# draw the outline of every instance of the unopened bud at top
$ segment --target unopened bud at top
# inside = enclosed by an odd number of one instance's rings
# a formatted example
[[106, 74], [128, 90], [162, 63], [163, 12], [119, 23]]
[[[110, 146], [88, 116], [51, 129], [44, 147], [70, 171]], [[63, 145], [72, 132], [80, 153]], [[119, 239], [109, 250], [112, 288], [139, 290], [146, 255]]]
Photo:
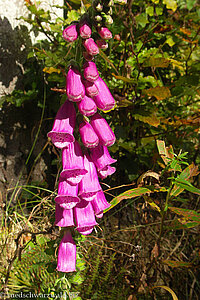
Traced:
[[112, 34], [110, 30], [106, 27], [101, 27], [98, 31], [98, 32], [102, 39], [111, 39], [112, 38]]
[[66, 41], [71, 42], [75, 41], [77, 39], [78, 35], [77, 28], [77, 24], [73, 24], [67, 27], [63, 30], [63, 37]]

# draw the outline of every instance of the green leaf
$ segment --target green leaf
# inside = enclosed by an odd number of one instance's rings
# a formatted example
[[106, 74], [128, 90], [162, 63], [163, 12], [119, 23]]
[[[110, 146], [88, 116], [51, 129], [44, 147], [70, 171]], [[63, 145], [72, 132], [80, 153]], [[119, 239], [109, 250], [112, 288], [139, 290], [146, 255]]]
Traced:
[[196, 2], [196, 0], [186, 0], [188, 10], [191, 10], [194, 6]]
[[154, 14], [154, 7], [152, 6], [148, 6], [146, 9], [146, 14], [150, 16], [153, 16]]
[[184, 190], [186, 190], [195, 194], [196, 194], [200, 195], [200, 189], [199, 189], [195, 187], [191, 184], [188, 182], [184, 180], [178, 179], [175, 180], [176, 185], [183, 189]]
[[140, 25], [141, 27], [145, 27], [147, 23], [148, 25], [149, 22], [147, 16], [147, 14], [146, 13], [142, 13], [138, 15], [135, 17], [135, 18], [137, 25]]
[[116, 197], [110, 202], [111, 206], [105, 210], [103, 211], [105, 212], [109, 211], [111, 209], [121, 202], [122, 200], [127, 199], [135, 198], [136, 197], [141, 196], [147, 193], [151, 193], [152, 191], [150, 189], [143, 187], [139, 187], [141, 188], [135, 188], [127, 191], [123, 193]]
[[[178, 179], [185, 180], [189, 180], [191, 177], [196, 176], [199, 174], [198, 167], [199, 166], [195, 166], [192, 162], [192, 164], [185, 168], [181, 173], [176, 179], [177, 181]], [[185, 188], [177, 185], [175, 185], [172, 190], [171, 192], [171, 196], [178, 196], [184, 189]]]
[[153, 67], [158, 68], [156, 67], [164, 68], [168, 67], [168, 66], [170, 62], [169, 60], [163, 57], [151, 57], [147, 59], [146, 59], [143, 64], [143, 67]]
[[179, 215], [181, 215], [185, 217], [185, 218], [199, 223], [200, 225], [200, 214], [193, 210], [184, 209], [175, 207], [169, 207], [170, 210]]
[[163, 0], [163, 4], [165, 4], [167, 9], [173, 9], [171, 10], [176, 11], [177, 7], [177, 2], [174, 0]]
[[188, 268], [192, 267], [192, 264], [188, 262], [179, 261], [167, 260], [165, 260], [161, 261], [165, 264], [166, 264], [171, 267], [175, 268], [184, 267]]

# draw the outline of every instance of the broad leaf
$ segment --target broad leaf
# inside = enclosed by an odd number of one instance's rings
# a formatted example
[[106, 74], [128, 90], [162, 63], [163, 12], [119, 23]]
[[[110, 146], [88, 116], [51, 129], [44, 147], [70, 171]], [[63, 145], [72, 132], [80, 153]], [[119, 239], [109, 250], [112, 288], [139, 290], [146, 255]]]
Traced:
[[147, 89], [148, 90], [144, 90], [144, 93], [151, 97], [156, 97], [156, 99], [160, 101], [161, 100], [163, 100], [167, 98], [171, 97], [171, 93], [168, 87], [164, 87], [163, 85], [163, 87], [157, 86], [158, 87]]

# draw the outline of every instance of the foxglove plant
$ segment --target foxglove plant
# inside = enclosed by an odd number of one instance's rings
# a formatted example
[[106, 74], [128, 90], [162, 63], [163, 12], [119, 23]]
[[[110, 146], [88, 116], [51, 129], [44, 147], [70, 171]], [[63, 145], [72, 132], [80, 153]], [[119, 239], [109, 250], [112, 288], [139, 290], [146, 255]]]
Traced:
[[[55, 201], [56, 208], [55, 213], [55, 225], [61, 227], [68, 228], [60, 244], [58, 251], [58, 259], [57, 270], [63, 272], [71, 272], [76, 270], [76, 246], [73, 240], [69, 229], [74, 227], [76, 231], [84, 235], [90, 234], [97, 223], [95, 218], [102, 218], [104, 210], [110, 206], [106, 199], [98, 178], [98, 176], [103, 179], [115, 172], [116, 168], [111, 165], [117, 161], [111, 157], [107, 148], [115, 143], [115, 135], [105, 119], [97, 112], [97, 108], [104, 111], [109, 111], [115, 107], [115, 101], [106, 84], [100, 76], [93, 58], [99, 53], [99, 48], [104, 49], [108, 48], [107, 40], [112, 38], [112, 33], [104, 24], [113, 22], [111, 17], [113, 1], [107, 0], [101, 3], [93, 2], [93, 17], [84, 15], [79, 22], [74, 22], [63, 30], [63, 38], [69, 42], [73, 42], [79, 39], [86, 50], [82, 54], [86, 61], [82, 64], [83, 77], [81, 73], [81, 69], [77, 64], [71, 63], [66, 77], [66, 91], [67, 99], [64, 104], [60, 107], [55, 119], [52, 130], [47, 134], [55, 146], [62, 149], [62, 170], [60, 176], [58, 187], [58, 191]], [[78, 141], [74, 137], [74, 130], [76, 135], [76, 112], [73, 101], [75, 102], [81, 115], [77, 119], [82, 146], [90, 149], [82, 149]], [[93, 36], [92, 28], [97, 29]], [[120, 3], [125, 1], [119, 0]]]

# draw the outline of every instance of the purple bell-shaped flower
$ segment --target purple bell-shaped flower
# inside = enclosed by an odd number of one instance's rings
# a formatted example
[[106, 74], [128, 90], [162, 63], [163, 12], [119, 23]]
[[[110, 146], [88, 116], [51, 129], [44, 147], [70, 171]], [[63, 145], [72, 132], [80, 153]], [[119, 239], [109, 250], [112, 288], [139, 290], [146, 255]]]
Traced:
[[73, 239], [72, 238], [71, 233], [67, 231], [62, 239], [58, 249], [58, 253], [57, 270], [63, 272], [72, 272], [76, 270], [76, 245]]
[[79, 201], [80, 203], [80, 199], [78, 196], [78, 185], [70, 185], [64, 178], [60, 177], [59, 181], [58, 190], [58, 194], [55, 199], [55, 202], [65, 209], [70, 209], [74, 207]]
[[91, 150], [91, 155], [90, 153], [91, 158], [95, 165], [97, 169], [97, 174], [98, 172], [99, 177], [103, 179], [110, 175], [112, 175], [116, 170], [115, 168], [110, 166], [112, 164], [116, 162], [118, 160], [113, 159], [110, 155], [108, 150], [107, 147], [99, 144], [98, 146], [92, 149]]
[[61, 177], [65, 178], [67, 182], [71, 184], [71, 185], [75, 185], [79, 183], [80, 182], [82, 178], [87, 172], [86, 168], [84, 166], [84, 160], [81, 148], [78, 142], [76, 140], [74, 143], [70, 143], [68, 148], [64, 148], [62, 151], [62, 159], [63, 169], [61, 173]]
[[103, 212], [106, 208], [110, 207], [110, 205], [107, 201], [106, 199], [103, 191], [99, 191], [94, 199], [94, 200], [91, 201], [92, 206], [95, 214], [97, 218], [101, 218], [103, 216]]
[[73, 213], [73, 209], [65, 209], [60, 206], [60, 205], [56, 203], [55, 216], [55, 225], [61, 227], [68, 227], [75, 226], [74, 222]]
[[84, 165], [87, 171], [88, 171], [82, 179], [79, 184], [79, 192], [78, 194], [81, 199], [88, 201], [92, 201], [95, 197], [96, 193], [101, 190], [101, 187], [99, 182], [97, 173], [96, 168], [94, 164], [88, 154], [87, 154], [85, 155], [84, 156]]
[[61, 148], [67, 147], [70, 143], [74, 142], [73, 130], [74, 130], [76, 119], [76, 112], [73, 104], [67, 100], [59, 109], [54, 122], [52, 130], [46, 135], [50, 138], [51, 138], [52, 142], [56, 147]]
[[74, 215], [76, 226], [76, 230], [80, 233], [84, 235], [90, 234], [92, 231], [95, 225], [97, 225], [97, 223], [95, 219], [94, 211], [90, 202], [88, 202], [83, 200], [73, 209], [74, 211]]

